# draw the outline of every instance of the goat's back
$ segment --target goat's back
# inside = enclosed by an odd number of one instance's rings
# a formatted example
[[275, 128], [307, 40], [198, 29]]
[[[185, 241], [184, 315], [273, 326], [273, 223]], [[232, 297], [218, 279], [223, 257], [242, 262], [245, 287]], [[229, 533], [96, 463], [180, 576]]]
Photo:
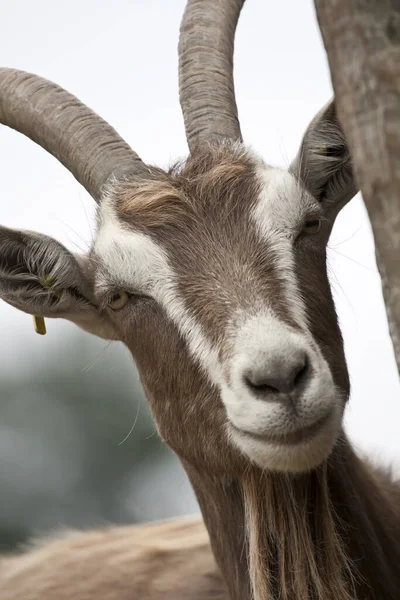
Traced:
[[189, 600], [227, 600], [226, 592], [211, 552], [208, 535], [202, 520], [191, 518], [147, 525], [118, 527], [86, 532], [67, 532], [57, 539], [53, 538], [41, 542], [25, 553], [3, 558], [0, 562], [0, 600], [93, 600], [97, 598], [101, 600]]

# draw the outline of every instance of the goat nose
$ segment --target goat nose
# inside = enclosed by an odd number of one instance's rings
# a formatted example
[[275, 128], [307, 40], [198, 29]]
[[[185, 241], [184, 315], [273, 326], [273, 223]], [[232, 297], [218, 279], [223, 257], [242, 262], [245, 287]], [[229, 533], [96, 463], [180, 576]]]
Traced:
[[249, 369], [244, 373], [244, 380], [246, 385], [253, 394], [261, 399], [274, 399], [278, 393], [288, 394], [295, 391], [305, 378], [309, 368], [308, 359], [305, 352], [299, 350], [282, 357], [271, 357], [266, 364], [261, 367], [257, 367]]

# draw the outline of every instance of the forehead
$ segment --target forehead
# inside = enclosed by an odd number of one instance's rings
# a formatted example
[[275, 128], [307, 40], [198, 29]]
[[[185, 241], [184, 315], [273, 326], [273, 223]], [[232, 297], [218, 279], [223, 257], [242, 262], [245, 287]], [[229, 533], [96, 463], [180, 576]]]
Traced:
[[256, 171], [260, 184], [260, 192], [252, 212], [253, 221], [265, 229], [290, 232], [298, 227], [300, 221], [310, 214], [319, 212], [320, 206], [317, 200], [311, 196], [294, 176], [284, 169], [263, 166]]
[[143, 271], [151, 266], [152, 277], [166, 275], [168, 259], [174, 255], [177, 263], [182, 262], [182, 252], [185, 256], [185, 264], [191, 264], [190, 258], [204, 256], [214, 265], [219, 252], [225, 263], [240, 250], [244, 257], [255, 245], [279, 238], [289, 238], [305, 215], [318, 210], [318, 204], [288, 171], [267, 166], [259, 159], [244, 151], [228, 155], [210, 156], [196, 160], [191, 159], [185, 166], [170, 173], [158, 172], [154, 178], [144, 182], [125, 182], [109, 190], [100, 207], [98, 217], [98, 229], [93, 249], [101, 265], [106, 268], [108, 275], [125, 272], [125, 276], [148, 280], [150, 276]]

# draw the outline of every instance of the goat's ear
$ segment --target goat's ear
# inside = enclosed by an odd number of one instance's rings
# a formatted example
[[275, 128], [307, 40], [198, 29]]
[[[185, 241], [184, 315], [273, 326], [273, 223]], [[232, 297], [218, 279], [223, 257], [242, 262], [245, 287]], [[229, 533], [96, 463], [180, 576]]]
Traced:
[[75, 256], [53, 238], [33, 232], [21, 231], [0, 227], [0, 298], [21, 311], [38, 316], [68, 319], [87, 331], [106, 339], [115, 339], [115, 331], [104, 315], [100, 314], [93, 301], [92, 287], [86, 257]]
[[347, 144], [337, 118], [335, 104], [332, 99], [315, 117], [309, 125], [302, 140], [300, 148], [296, 157], [290, 168], [290, 172], [294, 174], [317, 200], [326, 205], [327, 211], [337, 213], [358, 191], [353, 174], [350, 156]]

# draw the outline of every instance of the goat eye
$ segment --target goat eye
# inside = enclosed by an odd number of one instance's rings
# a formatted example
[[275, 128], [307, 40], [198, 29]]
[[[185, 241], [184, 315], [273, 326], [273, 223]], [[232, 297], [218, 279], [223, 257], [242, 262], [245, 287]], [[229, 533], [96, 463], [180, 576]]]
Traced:
[[305, 222], [304, 231], [307, 234], [314, 234], [319, 232], [321, 228], [322, 223], [322, 219], [312, 219]]
[[115, 311], [120, 310], [126, 305], [129, 300], [129, 298], [128, 294], [124, 291], [118, 291], [117, 293], [112, 296], [108, 303], [108, 307], [113, 310]]

